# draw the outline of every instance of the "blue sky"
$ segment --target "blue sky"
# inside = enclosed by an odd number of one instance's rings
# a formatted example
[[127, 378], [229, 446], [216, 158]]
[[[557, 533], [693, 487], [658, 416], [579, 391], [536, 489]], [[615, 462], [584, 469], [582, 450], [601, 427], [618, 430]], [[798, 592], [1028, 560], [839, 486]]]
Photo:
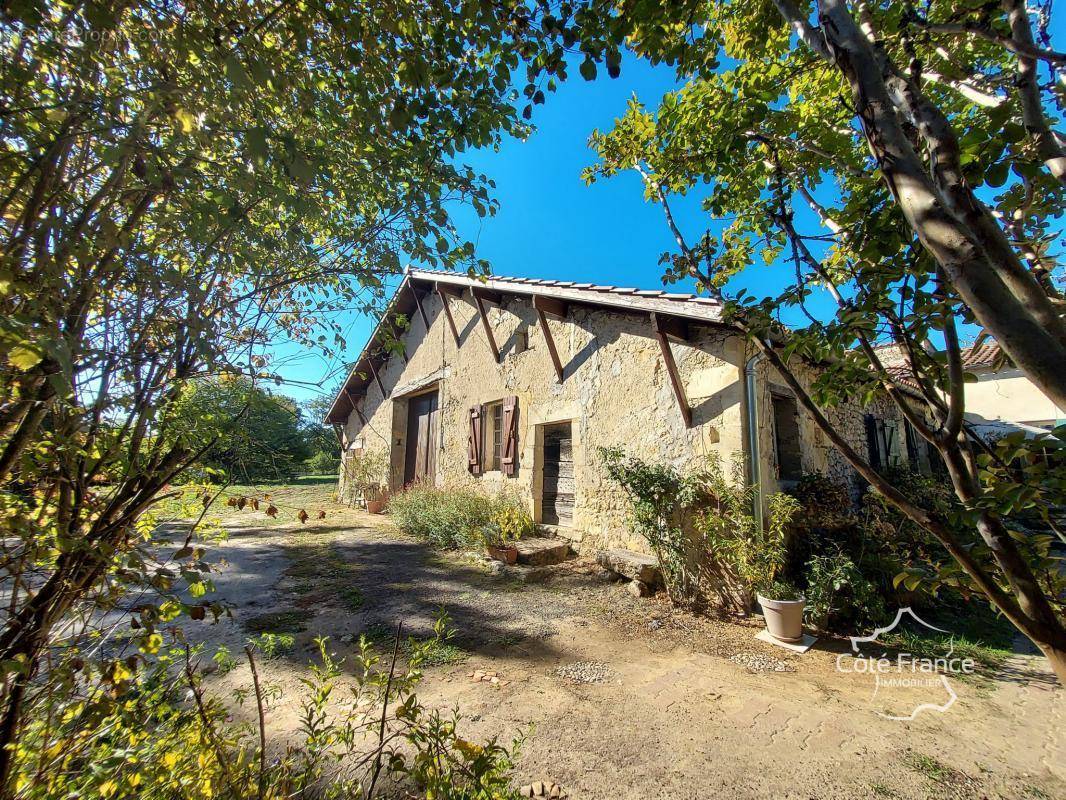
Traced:
[[[480, 219], [469, 209], [456, 214], [460, 234], [476, 244], [478, 256], [490, 261], [494, 274], [589, 282], [646, 288], [662, 288], [659, 255], [665, 251], [676, 252], [676, 246], [665, 223], [660, 205], [644, 202], [640, 178], [633, 172], [585, 186], [580, 171], [595, 160], [587, 140], [593, 129], [609, 130], [633, 94], [653, 110], [663, 95], [677, 86], [672, 68], [653, 67], [628, 55], [623, 61], [620, 78], [612, 80], [604, 74], [588, 83], [575, 74], [534, 113], [535, 132], [525, 141], [508, 140], [498, 150], [468, 153], [461, 159], [497, 182], [498, 215]], [[344, 369], [343, 362], [355, 359], [373, 328], [375, 320], [352, 314], [343, 320], [348, 346], [343, 358], [328, 361], [293, 344], [274, 348], [275, 367], [288, 382], [278, 390], [302, 401], [331, 392]], [[693, 242], [707, 227], [710, 219], [699, 209], [700, 191], [670, 203], [681, 230]], [[788, 266], [746, 271], [731, 288], [743, 286], [755, 294], [772, 293], [789, 280]], [[798, 209], [800, 228], [813, 230], [818, 223], [804, 218], [805, 209]], [[688, 291], [692, 288], [677, 284], [675, 291]]]
[[[628, 56], [623, 62], [621, 76], [613, 81], [602, 72], [596, 81], [585, 82], [576, 73], [534, 111], [535, 132], [525, 141], [507, 140], [499, 150], [468, 153], [462, 160], [497, 182], [498, 215], [481, 219], [470, 210], [456, 214], [460, 234], [476, 244], [478, 255], [491, 263], [494, 274], [582, 281], [645, 288], [662, 288], [659, 255], [675, 247], [659, 206], [644, 202], [639, 176], [627, 174], [586, 187], [580, 171], [594, 161], [587, 137], [594, 129], [609, 130], [634, 93], [652, 109], [664, 94], [677, 86], [672, 68], [653, 68], [646, 63]], [[291, 381], [278, 390], [304, 401], [333, 388], [336, 378], [329, 378], [321, 389], [303, 385], [336, 374], [339, 365], [290, 345], [275, 350], [280, 373]], [[373, 320], [353, 315], [344, 321], [348, 345], [347, 360], [355, 359], [373, 328]], [[682, 228], [695, 238], [707, 224], [698, 207], [698, 193], [687, 201], [672, 207]]]

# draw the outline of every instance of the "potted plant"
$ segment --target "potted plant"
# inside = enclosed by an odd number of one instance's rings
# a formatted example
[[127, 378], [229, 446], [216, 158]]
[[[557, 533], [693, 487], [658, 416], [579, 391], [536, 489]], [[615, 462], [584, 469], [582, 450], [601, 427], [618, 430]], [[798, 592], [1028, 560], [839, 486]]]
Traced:
[[781, 580], [774, 580], [756, 590], [757, 601], [762, 608], [767, 630], [771, 636], [783, 642], [794, 643], [802, 641], [803, 635], [803, 617], [806, 601], [802, 594], [789, 582]]
[[489, 557], [509, 565], [517, 564], [518, 550], [514, 542], [516, 537], [504, 531], [498, 523], [491, 522], [484, 525], [480, 530], [480, 537], [485, 545], [486, 553]]
[[369, 484], [363, 488], [363, 495], [367, 511], [372, 514], [379, 514], [383, 513], [388, 497], [388, 489], [380, 484]]

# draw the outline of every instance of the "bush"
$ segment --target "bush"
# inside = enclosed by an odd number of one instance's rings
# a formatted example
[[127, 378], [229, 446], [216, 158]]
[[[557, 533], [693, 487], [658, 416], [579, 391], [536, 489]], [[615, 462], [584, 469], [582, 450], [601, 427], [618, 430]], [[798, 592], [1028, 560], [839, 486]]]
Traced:
[[423, 483], [415, 483], [389, 499], [388, 510], [399, 527], [406, 532], [427, 539], [439, 547], [452, 548], [471, 547], [484, 537], [484, 529], [493, 527], [520, 535], [531, 532], [533, 524], [529, 514], [516, 499], [503, 495], [492, 497], [473, 489], [458, 487], [436, 487]]
[[[134, 658], [114, 662], [104, 671], [89, 670], [79, 661], [55, 665], [58, 677], [69, 682], [72, 692], [47, 692], [38, 697], [37, 712], [28, 720], [16, 752], [17, 773], [12, 796], [21, 800], [49, 800], [62, 797], [125, 798], [187, 798], [191, 800], [247, 800], [251, 798], [312, 797], [368, 800], [403, 785], [403, 796], [442, 800], [510, 800], [517, 796], [509, 781], [519, 740], [508, 746], [492, 739], [480, 744], [461, 738], [459, 712], [444, 713], [422, 706], [416, 694], [422, 668], [449, 645], [445, 616], [440, 618], [431, 639], [406, 641], [404, 665], [382, 658], [364, 636], [351, 669], [344, 670], [324, 639], [318, 639], [318, 657], [303, 685], [300, 707], [300, 733], [291, 741], [263, 755], [259, 743], [271, 735], [266, 716], [256, 715], [256, 707], [278, 702], [280, 689], [257, 683], [237, 691], [226, 701], [251, 706], [251, 723], [232, 722], [231, 710], [204, 688], [195, 650], [161, 649], [151, 660]], [[231, 670], [237, 663], [227, 654], [215, 662]]]
[[883, 621], [885, 614], [884, 603], [875, 586], [862, 572], [852, 559], [838, 550], [835, 554], [817, 555], [806, 564], [807, 587], [805, 593], [806, 601], [805, 616], [808, 623], [818, 629], [828, 631], [849, 630]]
[[309, 474], [318, 475], [329, 475], [336, 474], [339, 468], [339, 457], [331, 453], [320, 451], [312, 455], [305, 463], [305, 469]]

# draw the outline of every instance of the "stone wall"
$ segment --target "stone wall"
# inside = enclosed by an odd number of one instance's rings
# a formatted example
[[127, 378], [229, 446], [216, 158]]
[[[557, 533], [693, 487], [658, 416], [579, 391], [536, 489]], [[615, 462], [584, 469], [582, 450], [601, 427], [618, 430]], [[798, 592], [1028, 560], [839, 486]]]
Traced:
[[[646, 544], [627, 530], [625, 495], [608, 481], [597, 456], [597, 447], [618, 445], [644, 459], [683, 467], [696, 464], [715, 451], [727, 467], [735, 454], [745, 454], [744, 367], [749, 354], [742, 337], [724, 328], [691, 325], [692, 341], [671, 344], [692, 411], [692, 427], [686, 429], [647, 316], [572, 306], [565, 320], [548, 320], [564, 369], [565, 381], [558, 383], [535, 312], [528, 298], [507, 297], [502, 308], [491, 307], [488, 314], [502, 361], [495, 363], [475, 306], [469, 299], [448, 298], [461, 340], [456, 348], [438, 296], [430, 295], [422, 302], [431, 323], [428, 330], [416, 312], [404, 337], [409, 360], [394, 357], [380, 372], [386, 398], [371, 380], [364, 405], [366, 427], [353, 412], [345, 428], [346, 441], [369, 448], [386, 448], [391, 457], [390, 487], [395, 491], [402, 487], [406, 443], [407, 397], [435, 385], [439, 393], [440, 421], [436, 478], [438, 485], [478, 484], [484, 491], [509, 493], [521, 499], [538, 522], [543, 425], [571, 421], [576, 490], [572, 536], [580, 550], [617, 546], [646, 552]], [[468, 409], [510, 396], [518, 397], [519, 462], [513, 477], [494, 470], [474, 477], [467, 472]], [[850, 478], [850, 471], [806, 414], [800, 414], [803, 469]], [[781, 385], [763, 364], [759, 369], [761, 452], [767, 489], [776, 489], [770, 397]], [[864, 453], [866, 449], [861, 408], [846, 413], [849, 434]], [[341, 497], [350, 497], [342, 478]]]
[[[529, 299], [507, 297], [502, 308], [490, 308], [489, 316], [502, 361], [495, 363], [473, 302], [448, 298], [462, 342], [457, 349], [438, 298], [434, 294], [423, 301], [430, 323], [428, 332], [417, 312], [405, 337], [409, 362], [395, 356], [380, 373], [387, 399], [371, 380], [363, 409], [369, 423], [363, 428], [357, 414], [351, 414], [345, 429], [347, 441], [390, 450], [392, 467], [390, 483], [395, 491], [402, 485], [406, 432], [406, 395], [436, 384], [441, 413], [437, 482], [441, 485], [477, 483], [488, 492], [506, 491], [519, 496], [536, 519], [539, 513], [540, 432], [547, 423], [570, 421], [572, 425], [576, 484], [573, 535], [586, 547], [614, 546], [645, 549], [626, 529], [624, 495], [607, 481], [596, 455], [596, 447], [618, 445], [643, 458], [685, 466], [715, 450], [728, 459], [732, 451], [743, 450], [743, 341], [724, 329], [692, 326], [693, 341], [672, 345], [693, 411], [693, 427], [686, 430], [647, 316], [572, 306], [566, 320], [549, 320], [566, 378], [558, 383], [541, 330]], [[468, 408], [510, 395], [518, 397], [519, 466], [513, 477], [494, 470], [476, 477], [467, 473]]]

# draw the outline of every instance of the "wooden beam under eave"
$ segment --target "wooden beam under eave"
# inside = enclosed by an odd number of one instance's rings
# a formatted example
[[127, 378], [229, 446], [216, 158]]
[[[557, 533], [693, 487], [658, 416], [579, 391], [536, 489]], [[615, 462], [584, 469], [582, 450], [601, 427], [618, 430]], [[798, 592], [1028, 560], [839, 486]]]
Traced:
[[417, 290], [412, 283], [411, 288], [412, 294], [414, 298], [416, 306], [427, 331], [429, 330], [430, 324], [422, 302], [422, 298], [418, 290]]
[[456, 347], [460, 348], [460, 341], [457, 327], [453, 317], [448, 299], [449, 296], [462, 296], [461, 290], [455, 292], [455, 287], [451, 287], [440, 283], [435, 283], [435, 289], [441, 300], [443, 307]]
[[495, 360], [498, 364], [500, 360], [500, 355], [498, 347], [495, 341], [490, 322], [485, 307], [486, 300], [472, 290], [471, 291], [483, 326], [490, 349], [493, 354]]
[[388, 395], [385, 390], [377, 370], [373, 362], [373, 357], [369, 357], [368, 362], [369, 368], [380, 391], [383, 399], [386, 399]]
[[665, 316], [652, 312], [650, 316], [654, 328], [657, 333], [662, 333], [677, 341], [689, 341], [689, 333], [687, 324], [684, 320], [674, 317]]
[[564, 382], [564, 372], [548, 322], [545, 311], [539, 308], [535, 308], [554, 369], [559, 383]]
[[565, 319], [568, 313], [568, 304], [562, 300], [542, 295], [534, 295], [533, 300], [534, 309], [542, 316], [547, 315], [560, 319]]
[[503, 301], [503, 297], [501, 293], [480, 287], [471, 287], [470, 291], [475, 300], [479, 299], [497, 306], [501, 306]]
[[656, 337], [659, 343], [663, 358], [673, 390], [681, 411], [683, 420], [686, 428], [692, 427], [692, 416], [691, 411], [672, 352], [669, 339], [669, 335], [660, 323], [661, 319], [654, 312], [651, 316]]

